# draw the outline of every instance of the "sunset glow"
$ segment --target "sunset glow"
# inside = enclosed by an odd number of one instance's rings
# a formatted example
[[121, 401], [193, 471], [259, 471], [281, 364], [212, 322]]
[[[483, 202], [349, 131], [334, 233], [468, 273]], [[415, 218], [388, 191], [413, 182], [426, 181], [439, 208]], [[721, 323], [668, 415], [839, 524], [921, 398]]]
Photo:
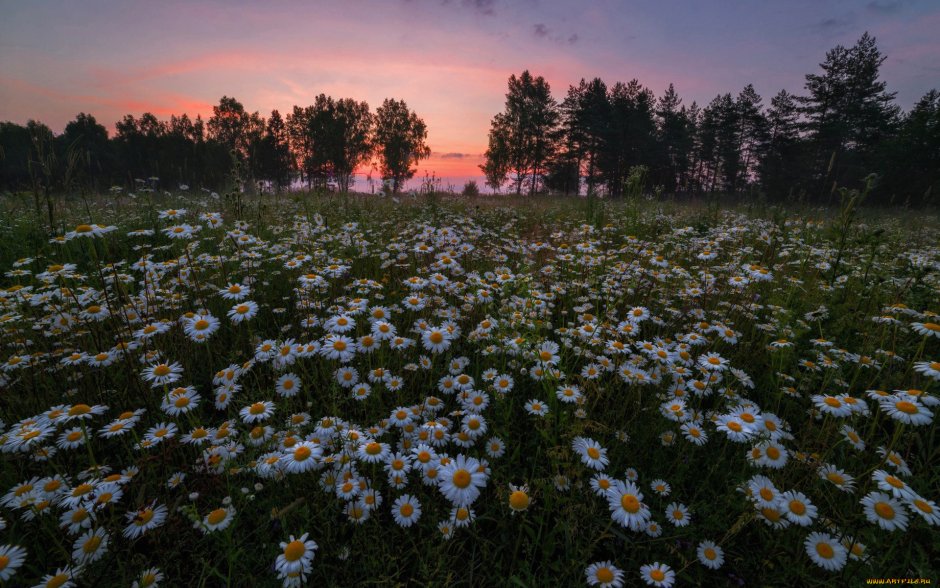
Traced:
[[[469, 0], [401, 0], [390, 2], [303, 3], [299, 2], [82, 2], [5, 3], [0, 32], [0, 120], [40, 119], [58, 132], [80, 111], [91, 113], [110, 129], [124, 115], [151, 112], [162, 118], [183, 113], [208, 117], [222, 95], [234, 96], [252, 112], [289, 111], [293, 105], [308, 105], [319, 93], [365, 100], [374, 108], [387, 96], [405, 100], [427, 123], [432, 157], [419, 166], [419, 177], [427, 171], [445, 178], [477, 177], [491, 117], [502, 109], [508, 75], [527, 69], [547, 78], [557, 99], [580, 78], [599, 76], [610, 82], [637, 79], [659, 95], [671, 81], [686, 104], [708, 102], [717, 92], [735, 92], [751, 81], [766, 100], [782, 87], [800, 93], [806, 73], [813, 72], [827, 49], [838, 43], [851, 44], [863, 30], [870, 30], [888, 56], [883, 72], [905, 110], [937, 80], [940, 45], [932, 35], [940, 26], [940, 8], [929, 2], [882, 1], [845, 3], [831, 8], [809, 1], [756, 6], [746, 2], [728, 2], [700, 14], [701, 4], [684, 0], [662, 10], [655, 2], [589, 2]], [[722, 44], [708, 43], [721, 30]]]

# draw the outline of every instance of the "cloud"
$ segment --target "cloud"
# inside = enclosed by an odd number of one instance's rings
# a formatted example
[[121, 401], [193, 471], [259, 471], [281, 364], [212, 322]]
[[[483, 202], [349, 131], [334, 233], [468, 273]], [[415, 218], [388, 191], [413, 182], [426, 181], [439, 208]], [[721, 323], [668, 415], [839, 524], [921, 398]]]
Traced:
[[580, 38], [578, 34], [574, 33], [566, 37], [561, 34], [555, 33], [551, 30], [543, 23], [536, 23], [533, 27], [533, 35], [539, 39], [548, 39], [556, 44], [561, 45], [565, 44], [572, 45], [578, 42]]
[[844, 17], [832, 17], [826, 18], [816, 23], [813, 27], [816, 30], [825, 34], [835, 34], [846, 31], [848, 29], [854, 24], [855, 20], [854, 14], [850, 13]]
[[496, 15], [495, 14], [494, 4], [495, 6], [495, 0], [462, 0], [462, 5], [471, 8], [476, 12], [483, 15], [490, 16]]
[[[493, 16], [496, 14], [495, 9], [496, 0], [460, 0], [460, 7], [467, 8], [478, 14], [486, 16]], [[440, 5], [445, 6], [452, 4], [452, 0], [440, 0]], [[415, 0], [403, 0], [404, 2], [409, 3]]]
[[866, 8], [871, 12], [882, 14], [895, 14], [901, 12], [906, 4], [905, 0], [872, 0], [866, 4]]
[[441, 159], [461, 159], [473, 157], [476, 157], [476, 155], [468, 153], [452, 152], [445, 153], [441, 153], [435, 154]]

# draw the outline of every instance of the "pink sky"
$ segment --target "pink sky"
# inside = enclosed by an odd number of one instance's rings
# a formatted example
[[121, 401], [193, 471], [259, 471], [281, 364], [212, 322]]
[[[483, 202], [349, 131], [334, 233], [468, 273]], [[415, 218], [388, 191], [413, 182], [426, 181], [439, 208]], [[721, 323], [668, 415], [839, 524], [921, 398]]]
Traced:
[[702, 2], [510, 0], [408, 0], [328, 2], [271, 1], [155, 2], [102, 0], [17, 2], [0, 0], [0, 120], [40, 119], [58, 131], [79, 112], [89, 112], [110, 129], [124, 115], [149, 111], [165, 119], [172, 113], [208, 116], [222, 95], [235, 96], [248, 109], [266, 116], [275, 108], [286, 114], [294, 105], [308, 106], [319, 93], [365, 100], [374, 108], [388, 97], [403, 99], [427, 122], [433, 158], [419, 167], [445, 177], [477, 176], [491, 116], [502, 110], [507, 77], [526, 68], [549, 81], [558, 100], [578, 79], [599, 76], [610, 84], [636, 78], [659, 95], [671, 81], [686, 102], [708, 102], [716, 93], [735, 92], [751, 81], [767, 102], [781, 88], [800, 93], [805, 74], [816, 71], [827, 50], [838, 43], [851, 45], [865, 29], [874, 33], [888, 58], [882, 73], [905, 110], [940, 79], [940, 45], [932, 32], [940, 28], [940, 6], [927, 0], [882, 0], [843, 2], [837, 6], [806, 0], [775, 4], [730, 0], [705, 10]]

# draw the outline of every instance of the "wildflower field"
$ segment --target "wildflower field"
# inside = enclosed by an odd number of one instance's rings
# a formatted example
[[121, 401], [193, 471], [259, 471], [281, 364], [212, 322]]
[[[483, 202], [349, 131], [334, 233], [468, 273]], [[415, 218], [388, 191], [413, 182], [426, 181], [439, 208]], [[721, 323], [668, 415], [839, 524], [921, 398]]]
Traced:
[[402, 198], [299, 194], [248, 198], [237, 216], [230, 202], [186, 194], [151, 194], [63, 204], [63, 233], [50, 240], [23, 201], [7, 198], [0, 215], [0, 586], [348, 586], [371, 585], [500, 586], [863, 585], [867, 578], [937, 579], [940, 461], [935, 418], [940, 387], [940, 224], [934, 214], [858, 209], [852, 199], [831, 210], [640, 201]]

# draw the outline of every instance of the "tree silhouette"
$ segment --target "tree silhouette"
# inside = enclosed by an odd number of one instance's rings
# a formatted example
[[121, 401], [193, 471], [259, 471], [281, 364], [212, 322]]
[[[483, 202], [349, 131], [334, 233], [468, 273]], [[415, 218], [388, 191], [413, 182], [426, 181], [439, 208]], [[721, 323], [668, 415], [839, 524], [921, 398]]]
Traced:
[[416, 166], [420, 160], [430, 156], [430, 148], [426, 145], [427, 129], [425, 122], [409, 109], [403, 100], [386, 99], [376, 112], [374, 141], [380, 164], [380, 169], [384, 180], [391, 180], [394, 192], [399, 192], [405, 180], [412, 178], [416, 171]]

